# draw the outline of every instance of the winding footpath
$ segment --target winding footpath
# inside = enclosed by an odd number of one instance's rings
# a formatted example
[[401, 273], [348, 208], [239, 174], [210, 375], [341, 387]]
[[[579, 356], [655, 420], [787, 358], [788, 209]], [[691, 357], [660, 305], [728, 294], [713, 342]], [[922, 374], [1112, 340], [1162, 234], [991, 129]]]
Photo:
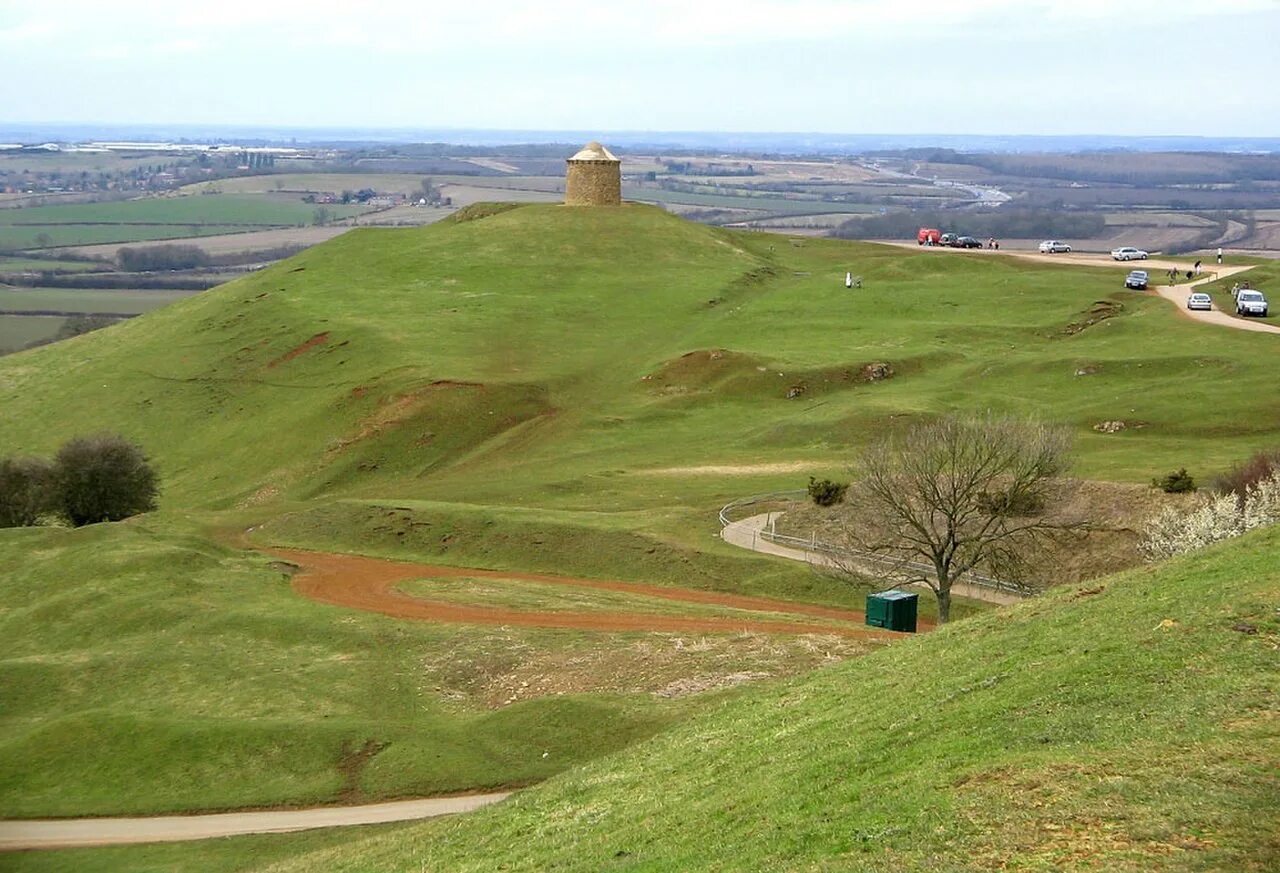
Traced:
[[[300, 568], [291, 581], [296, 592], [305, 597], [330, 605], [374, 612], [402, 619], [461, 624], [569, 629], [609, 632], [747, 632], [793, 634], [827, 634], [890, 639], [902, 635], [865, 626], [864, 612], [754, 596], [608, 580], [584, 579], [553, 575], [436, 565], [334, 553], [270, 548], [268, 552]], [[600, 610], [588, 612], [510, 608], [440, 601], [405, 593], [397, 589], [403, 582], [435, 578], [493, 579], [516, 586], [529, 583], [611, 591], [649, 598], [756, 613], [772, 613], [784, 616], [776, 619], [759, 615], [724, 615], [690, 616]], [[826, 622], [797, 620], [785, 616], [801, 616]]]
[[496, 792], [353, 806], [340, 806], [305, 809], [127, 818], [98, 818], [35, 820], [0, 820], [0, 851], [76, 848], [196, 840], [255, 834], [282, 833], [321, 828], [418, 820], [471, 811], [504, 800], [512, 792]]
[[[721, 536], [726, 543], [753, 551], [824, 567], [836, 567], [835, 562], [822, 552], [788, 547], [771, 542], [761, 537], [760, 533], [769, 527], [782, 512], [770, 512], [756, 515], [730, 523], [722, 529]], [[1009, 605], [1025, 599], [1020, 595], [958, 581], [952, 587], [953, 595], [1000, 605]]]

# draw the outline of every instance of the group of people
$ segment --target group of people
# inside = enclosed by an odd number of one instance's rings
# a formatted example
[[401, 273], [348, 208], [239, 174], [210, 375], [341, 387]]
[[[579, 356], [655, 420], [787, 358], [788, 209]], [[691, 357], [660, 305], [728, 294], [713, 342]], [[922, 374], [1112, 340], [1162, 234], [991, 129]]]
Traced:
[[987, 241], [987, 248], [990, 249], [998, 250], [1000, 247], [999, 241], [994, 238], [989, 238]]

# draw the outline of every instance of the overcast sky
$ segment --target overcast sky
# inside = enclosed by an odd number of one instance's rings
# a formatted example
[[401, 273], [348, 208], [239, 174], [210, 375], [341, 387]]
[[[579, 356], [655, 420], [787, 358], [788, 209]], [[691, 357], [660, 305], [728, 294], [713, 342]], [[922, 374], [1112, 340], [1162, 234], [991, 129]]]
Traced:
[[369, 0], [360, 3], [278, 0], [160, 3], [131, 0], [0, 0], [0, 121], [619, 130], [808, 131], [847, 133], [1051, 134], [1280, 136], [1280, 0], [724, 0], [625, 0], [621, 2]]

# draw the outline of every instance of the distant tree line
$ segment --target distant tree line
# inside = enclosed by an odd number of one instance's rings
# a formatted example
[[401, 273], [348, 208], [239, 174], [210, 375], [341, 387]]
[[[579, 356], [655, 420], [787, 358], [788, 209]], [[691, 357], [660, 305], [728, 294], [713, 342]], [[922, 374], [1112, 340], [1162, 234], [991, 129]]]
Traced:
[[146, 272], [190, 269], [204, 267], [210, 265], [210, 257], [202, 248], [192, 245], [169, 244], [139, 248], [120, 248], [117, 253], [117, 261], [121, 269], [130, 272]]
[[75, 526], [119, 520], [154, 509], [159, 486], [156, 473], [140, 448], [119, 435], [102, 433], [73, 439], [62, 446], [52, 460], [32, 457], [12, 457], [0, 459], [0, 527], [33, 526], [51, 518], [65, 521]]
[[38, 274], [26, 273], [5, 278], [5, 284], [18, 287], [85, 289], [181, 290], [199, 291], [209, 289], [223, 280], [213, 278], [157, 276], [146, 273], [109, 272], [105, 273], [64, 273], [42, 272]]
[[1106, 225], [1104, 216], [1097, 213], [1066, 213], [1052, 210], [1004, 208], [990, 211], [957, 211], [929, 210], [893, 212], [849, 220], [832, 231], [831, 236], [849, 239], [915, 239], [919, 227], [931, 227], [981, 237], [1012, 238], [1056, 237], [1071, 238], [1090, 238], [1103, 235]]
[[752, 164], [748, 164], [744, 167], [736, 165], [725, 165], [713, 163], [700, 164], [687, 161], [683, 162], [664, 160], [663, 165], [668, 172], [674, 174], [719, 177], [747, 177], [759, 175]]

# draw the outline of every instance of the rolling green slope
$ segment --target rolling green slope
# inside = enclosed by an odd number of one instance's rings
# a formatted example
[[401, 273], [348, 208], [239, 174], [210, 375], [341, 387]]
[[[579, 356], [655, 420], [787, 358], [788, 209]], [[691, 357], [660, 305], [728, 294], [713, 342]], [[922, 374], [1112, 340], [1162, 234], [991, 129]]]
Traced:
[[[456, 220], [414, 229], [358, 229], [278, 265], [108, 329], [0, 360], [0, 454], [48, 454], [70, 436], [109, 428], [140, 442], [158, 463], [164, 489], [159, 512], [132, 522], [82, 530], [0, 531], [0, 595], [0, 801], [6, 814], [102, 814], [394, 796], [536, 780], [655, 732], [685, 714], [685, 702], [655, 702], [649, 691], [569, 693], [491, 712], [486, 681], [515, 672], [502, 658], [517, 650], [551, 673], [573, 656], [621, 651], [618, 638], [544, 634], [504, 638], [338, 610], [298, 599], [264, 557], [227, 549], [225, 532], [253, 527], [252, 541], [674, 585], [855, 605], [861, 593], [795, 566], [734, 550], [714, 537], [715, 508], [734, 496], [802, 484], [808, 473], [845, 475], [845, 464], [872, 435], [942, 411], [988, 409], [1038, 413], [1078, 432], [1080, 475], [1141, 481], [1182, 465], [1203, 477], [1276, 440], [1280, 347], [1272, 337], [1189, 323], [1163, 301], [1118, 290], [1125, 268], [1084, 270], [982, 255], [913, 253], [892, 247], [731, 232], [688, 223], [647, 206], [607, 210], [527, 206], [467, 210]], [[922, 661], [866, 685], [873, 699], [926, 672]], [[382, 749], [355, 779], [351, 762], [371, 740]], [[793, 641], [775, 644], [787, 664], [806, 664]], [[988, 679], [956, 664], [957, 688]], [[1117, 435], [1092, 430], [1104, 419], [1128, 422]], [[846, 270], [864, 277], [863, 290], [845, 290]], [[1156, 623], [1132, 604], [1133, 627]], [[471, 683], [457, 696], [453, 667]], [[942, 678], [925, 691], [951, 694]]]
[[1272, 870], [1280, 861], [1278, 684], [1275, 649], [1280, 633], [1280, 530], [1270, 529], [1164, 566], [1123, 574], [956, 625], [778, 687], [747, 693], [634, 749], [581, 768], [490, 810], [311, 853], [262, 868], [278, 873], [306, 870], [355, 871], [848, 870]]
[[[216, 507], [338, 493], [615, 509], [724, 495], [724, 483], [653, 478], [646, 471], [702, 463], [797, 461], [839, 466], [876, 429], [943, 410], [989, 408], [1035, 412], [1076, 426], [1084, 475], [1143, 480], [1173, 465], [1204, 474], [1247, 453], [1272, 434], [1280, 403], [1272, 387], [1280, 356], [1275, 339], [1187, 323], [1162, 301], [1116, 290], [1121, 270], [1080, 270], [977, 256], [929, 256], [888, 247], [727, 232], [688, 223], [646, 206], [604, 211], [530, 205], [485, 218], [411, 229], [358, 230], [271, 268], [107, 331], [0, 361], [0, 445], [46, 452], [69, 434], [100, 426], [124, 431], [156, 454], [166, 481], [165, 505]], [[1100, 435], [1091, 426], [1106, 419], [1128, 422], [1122, 434]], [[893, 377], [870, 382], [868, 364], [889, 363]], [[845, 270], [864, 276], [864, 290], [845, 291]]]

